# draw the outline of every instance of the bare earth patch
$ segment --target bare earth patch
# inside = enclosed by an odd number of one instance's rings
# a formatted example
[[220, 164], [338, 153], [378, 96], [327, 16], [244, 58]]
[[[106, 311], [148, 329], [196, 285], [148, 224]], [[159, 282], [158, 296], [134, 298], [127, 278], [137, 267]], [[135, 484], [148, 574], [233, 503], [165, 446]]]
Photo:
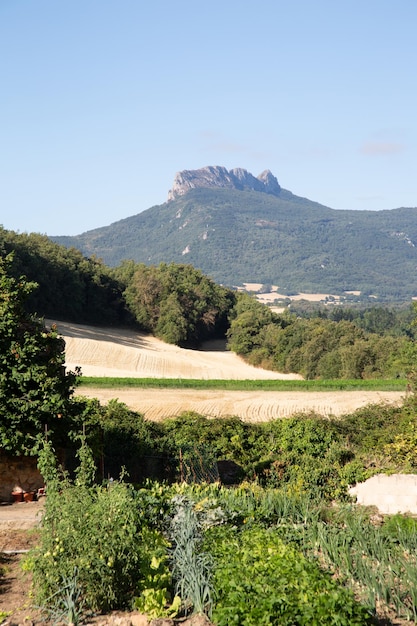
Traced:
[[31, 577], [29, 573], [23, 571], [22, 564], [27, 550], [35, 546], [38, 540], [36, 529], [39, 523], [43, 507], [43, 501], [0, 506], [0, 568], [1, 572], [0, 579], [0, 614], [4, 612], [9, 614], [4, 623], [9, 625], [22, 624], [39, 624], [41, 620], [41, 612], [34, 608], [30, 593]]
[[200, 350], [185, 349], [162, 341], [152, 336], [134, 331], [109, 328], [101, 328], [57, 322], [58, 330], [63, 336], [66, 342], [67, 368], [73, 369], [79, 364], [85, 376], [192, 379], [216, 379], [247, 380], [260, 379], [268, 380], [287, 379], [301, 379], [298, 374], [284, 374], [250, 366], [235, 354], [225, 349], [223, 342], [209, 342]]

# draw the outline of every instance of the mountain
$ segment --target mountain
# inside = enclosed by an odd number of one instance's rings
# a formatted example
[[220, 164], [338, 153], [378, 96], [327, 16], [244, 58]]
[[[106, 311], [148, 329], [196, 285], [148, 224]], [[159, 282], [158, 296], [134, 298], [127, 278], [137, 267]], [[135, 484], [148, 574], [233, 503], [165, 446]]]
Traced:
[[191, 189], [202, 188], [224, 188], [240, 190], [248, 190], [257, 191], [279, 196], [281, 189], [277, 180], [269, 170], [265, 170], [256, 178], [244, 169], [240, 168], [233, 169], [229, 171], [225, 168], [220, 166], [210, 166], [197, 170], [185, 170], [177, 173], [175, 177], [172, 189], [168, 193], [168, 202], [188, 193]]
[[167, 202], [107, 226], [70, 237], [51, 237], [55, 242], [78, 249], [86, 256], [96, 255], [108, 265], [116, 267], [124, 258], [155, 265], [161, 262], [188, 263], [201, 270], [218, 282], [230, 286], [251, 282], [278, 285], [281, 293], [311, 292], [340, 293], [356, 290], [380, 300], [405, 300], [417, 295], [417, 208], [402, 208], [380, 211], [335, 210], [294, 194], [282, 188], [275, 177], [268, 170], [257, 177], [242, 169], [228, 170], [217, 165], [197, 170], [187, 170], [176, 174]]

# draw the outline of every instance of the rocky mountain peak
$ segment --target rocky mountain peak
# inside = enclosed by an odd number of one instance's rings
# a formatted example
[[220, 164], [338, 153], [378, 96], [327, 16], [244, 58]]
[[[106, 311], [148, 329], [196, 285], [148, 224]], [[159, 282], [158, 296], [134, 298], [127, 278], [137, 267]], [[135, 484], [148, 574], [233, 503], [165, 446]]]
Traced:
[[241, 190], [251, 190], [278, 196], [280, 194], [281, 188], [275, 176], [268, 170], [266, 170], [256, 177], [246, 170], [242, 168], [236, 168], [229, 171], [224, 167], [220, 166], [208, 166], [195, 170], [184, 170], [176, 174], [172, 188], [168, 193], [168, 202], [184, 195], [190, 190], [196, 188], [225, 188]]

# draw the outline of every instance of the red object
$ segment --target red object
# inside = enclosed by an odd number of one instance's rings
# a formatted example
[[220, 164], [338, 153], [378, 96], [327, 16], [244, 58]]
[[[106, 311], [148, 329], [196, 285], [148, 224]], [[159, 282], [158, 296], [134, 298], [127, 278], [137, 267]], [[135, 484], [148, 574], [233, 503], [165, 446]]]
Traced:
[[12, 497], [13, 495], [14, 502], [23, 502], [23, 499], [24, 495], [22, 491], [17, 491], [19, 492], [12, 492]]

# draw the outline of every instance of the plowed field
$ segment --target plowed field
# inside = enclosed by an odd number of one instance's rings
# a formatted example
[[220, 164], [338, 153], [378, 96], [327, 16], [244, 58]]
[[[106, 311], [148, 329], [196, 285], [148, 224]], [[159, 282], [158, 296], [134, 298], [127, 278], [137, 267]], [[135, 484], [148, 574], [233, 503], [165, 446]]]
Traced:
[[[187, 350], [163, 342], [151, 336], [135, 332], [110, 328], [106, 329], [58, 322], [58, 329], [66, 341], [67, 368], [72, 369], [79, 364], [84, 375], [91, 376], [192, 379], [232, 379], [239, 380], [301, 378], [295, 374], [282, 374], [249, 366], [238, 356], [225, 350], [220, 343], [207, 344], [202, 350]], [[373, 403], [400, 403], [405, 395], [400, 392], [360, 391], [314, 392], [238, 391], [154, 389], [136, 389], [128, 388], [106, 389], [80, 387], [76, 394], [96, 398], [104, 402], [116, 398], [149, 419], [158, 420], [177, 415], [186, 410], [192, 410], [207, 416], [217, 417], [234, 415], [248, 421], [262, 421], [290, 416], [300, 412], [316, 411], [321, 414], [338, 416]]]

